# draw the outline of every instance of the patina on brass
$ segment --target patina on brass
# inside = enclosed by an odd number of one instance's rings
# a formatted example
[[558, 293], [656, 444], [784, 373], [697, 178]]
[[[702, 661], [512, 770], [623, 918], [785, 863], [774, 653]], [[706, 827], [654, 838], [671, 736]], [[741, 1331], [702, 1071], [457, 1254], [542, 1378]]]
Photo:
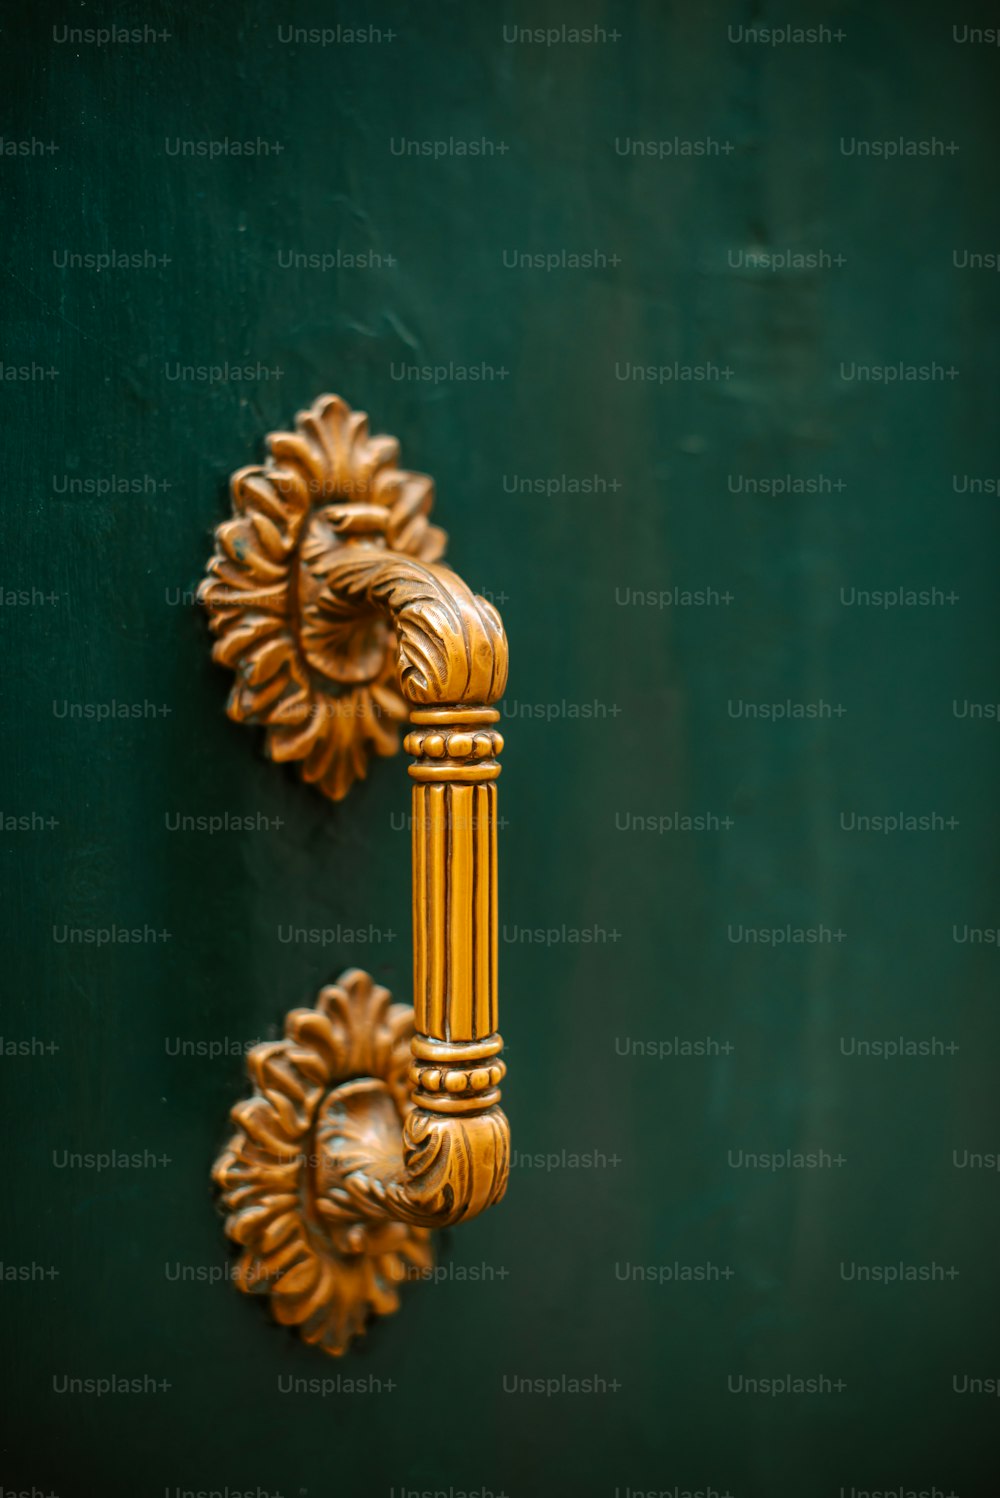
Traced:
[[397, 1309], [399, 1284], [431, 1264], [430, 1231], [469, 1219], [504, 1196], [509, 1170], [509, 1124], [499, 1105], [503, 1044], [497, 1030], [497, 910], [496, 787], [502, 743], [495, 704], [507, 683], [507, 646], [499, 614], [438, 562], [446, 536], [427, 521], [434, 493], [430, 479], [398, 469], [396, 441], [368, 435], [367, 417], [326, 395], [296, 419], [296, 432], [270, 435], [268, 463], [232, 475], [233, 516], [216, 529], [217, 548], [199, 593], [217, 637], [213, 657], [236, 671], [229, 716], [267, 729], [267, 751], [274, 760], [298, 761], [304, 778], [336, 801], [366, 769], [371, 754], [391, 755], [398, 747], [398, 723], [409, 718], [412, 789], [414, 1008], [390, 1003], [390, 994], [357, 969], [322, 990], [313, 1008], [290, 1011], [282, 1040], [253, 1047], [247, 1058], [254, 1094], [231, 1110], [237, 1130], [214, 1166], [230, 1237], [242, 1246], [236, 1282], [244, 1291], [268, 1294], [275, 1317], [330, 1354], [341, 1354], [371, 1315]]

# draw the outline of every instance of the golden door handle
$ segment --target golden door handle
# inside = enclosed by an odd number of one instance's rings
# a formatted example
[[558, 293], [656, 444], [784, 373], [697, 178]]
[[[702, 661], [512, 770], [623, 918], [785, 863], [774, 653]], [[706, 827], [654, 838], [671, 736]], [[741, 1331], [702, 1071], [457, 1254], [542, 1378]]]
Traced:
[[496, 703], [507, 681], [507, 645], [499, 614], [438, 561], [447, 537], [427, 520], [434, 495], [430, 478], [398, 469], [395, 439], [369, 436], [366, 416], [326, 395], [297, 417], [295, 433], [271, 433], [267, 462], [231, 477], [233, 516], [216, 529], [216, 549], [199, 592], [216, 636], [212, 657], [237, 673], [227, 712], [237, 721], [264, 726], [269, 757], [299, 764], [303, 778], [337, 801], [366, 770], [370, 756], [398, 750], [400, 724], [407, 721], [412, 797], [414, 1008], [398, 1004], [368, 974], [353, 969], [320, 992], [313, 1008], [288, 1012], [283, 1039], [254, 1046], [246, 1060], [254, 1094], [231, 1110], [237, 1128], [214, 1166], [230, 1237], [243, 1248], [235, 1276], [240, 1289], [269, 1295], [274, 1316], [329, 1353], [340, 1354], [373, 1314], [396, 1310], [400, 1282], [425, 1276], [432, 1262], [431, 1230], [465, 1221], [503, 1197], [509, 1170], [509, 1124], [498, 1103], [504, 1067], [497, 1025], [497, 932], [496, 780], [500, 772]]

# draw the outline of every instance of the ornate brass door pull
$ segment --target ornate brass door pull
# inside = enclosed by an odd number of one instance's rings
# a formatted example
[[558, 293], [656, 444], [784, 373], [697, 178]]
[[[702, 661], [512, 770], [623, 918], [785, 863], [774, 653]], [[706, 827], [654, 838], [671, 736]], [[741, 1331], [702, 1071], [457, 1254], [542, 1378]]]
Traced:
[[269, 1294], [274, 1316], [329, 1353], [339, 1355], [372, 1315], [397, 1309], [399, 1283], [432, 1263], [430, 1231], [467, 1220], [503, 1197], [509, 1170], [509, 1124], [499, 1105], [502, 1042], [497, 1030], [497, 911], [496, 784], [502, 742], [494, 706], [507, 681], [507, 645], [499, 614], [439, 562], [447, 536], [427, 520], [434, 497], [431, 479], [399, 469], [395, 439], [369, 436], [367, 417], [329, 394], [296, 418], [296, 433], [271, 433], [267, 462], [232, 475], [233, 516], [216, 529], [216, 549], [199, 592], [216, 638], [212, 656], [237, 674], [227, 711], [237, 721], [264, 726], [269, 757], [299, 763], [303, 778], [337, 801], [367, 769], [371, 754], [390, 755], [399, 748], [398, 724], [408, 719], [412, 809], [414, 1008], [391, 1003], [389, 992], [356, 968], [320, 992], [313, 1008], [288, 1012], [284, 1039], [255, 1046], [246, 1059], [254, 1094], [231, 1110], [237, 1129], [214, 1166], [230, 1238], [242, 1246], [236, 1281], [243, 1291]]

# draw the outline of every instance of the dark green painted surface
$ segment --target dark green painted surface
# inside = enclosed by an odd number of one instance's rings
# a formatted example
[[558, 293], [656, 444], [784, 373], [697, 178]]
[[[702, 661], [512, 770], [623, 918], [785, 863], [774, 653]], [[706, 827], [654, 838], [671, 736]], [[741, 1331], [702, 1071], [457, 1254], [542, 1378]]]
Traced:
[[[59, 374], [5, 382], [4, 587], [30, 596], [2, 608], [7, 744], [3, 813], [59, 823], [5, 833], [5, 1037], [59, 1048], [1, 1060], [8, 1118], [3, 1262], [54, 1276], [1, 1286], [9, 1357], [3, 1489], [134, 1495], [214, 1488], [299, 1495], [477, 1488], [508, 1495], [710, 1489], [744, 1498], [813, 1498], [857, 1487], [990, 1493], [992, 1401], [956, 1388], [996, 1373], [996, 1175], [955, 1161], [996, 1147], [997, 946], [956, 941], [953, 927], [997, 928], [997, 720], [956, 717], [953, 702], [996, 703], [996, 493], [957, 492], [952, 476], [995, 477], [996, 278], [952, 259], [1000, 247], [991, 115], [1000, 55], [954, 38], [944, 7], [844, 5], [769, 16], [741, 6], [626, 5], [498, 14], [459, 5], [295, 8], [260, 1], [197, 16], [173, 4], [112, 18], [171, 32], [144, 45], [60, 42], [61, 27], [108, 23], [89, 7], [41, 8], [4, 23], [5, 138], [56, 144], [57, 152], [3, 159], [7, 309], [3, 361]], [[360, 962], [409, 995], [407, 779], [395, 761], [335, 810], [262, 760], [253, 736], [228, 724], [203, 620], [178, 597], [196, 585], [232, 467], [259, 458], [262, 437], [323, 389], [338, 389], [435, 476], [455, 567], [500, 601], [512, 643], [502, 845], [507, 1102], [519, 1152], [599, 1151], [599, 1168], [516, 1168], [505, 1207], [451, 1237], [451, 1281], [413, 1288], [404, 1311], [341, 1364], [311, 1354], [216, 1277], [228, 1261], [206, 1182], [242, 1061], [173, 1054], [179, 1041], [230, 1046], [261, 1037], [341, 967]], [[728, 38], [751, 20], [841, 25], [842, 41], [775, 48]], [[501, 25], [602, 23], [622, 34], [596, 46], [509, 44]], [[281, 42], [279, 25], [391, 26], [393, 41], [325, 46]], [[841, 138], [956, 141], [938, 158], [878, 160], [843, 154]], [[843, 379], [840, 364], [955, 366], [957, 378], [881, 386]], [[268, 831], [210, 836], [167, 830], [175, 813], [280, 818]], [[507, 144], [486, 159], [397, 157], [391, 142], [458, 138]], [[842, 1379], [841, 1392], [771, 1397], [732, 1392], [740, 1377]], [[956, 1268], [944, 1280], [890, 1285], [844, 1280], [843, 1264]], [[282, 943], [288, 925], [393, 929], [378, 945]], [[210, 160], [171, 155], [176, 140], [277, 142], [281, 154]], [[449, 363], [507, 370], [489, 384], [398, 380], [400, 365]], [[615, 141], [732, 141], [716, 158], [622, 156]], [[959, 595], [927, 607], [847, 607], [852, 590], [904, 587]], [[615, 367], [679, 363], [733, 371], [696, 384], [620, 380]], [[548, 271], [505, 267], [504, 254], [597, 251], [621, 263]], [[115, 925], [169, 931], [169, 941], [95, 949], [57, 936]], [[877, 834], [843, 829], [851, 814], [954, 817], [937, 831]], [[168, 1391], [107, 1397], [58, 1393], [62, 1379], [165, 1379]], [[382, 1393], [288, 1394], [278, 1380], [339, 1374], [383, 1381]], [[960, 1049], [890, 1061], [842, 1054], [852, 1043], [901, 1037]], [[730, 939], [742, 928], [825, 928], [833, 939], [776, 950]], [[730, 264], [752, 247], [846, 259], [782, 273]], [[618, 1380], [595, 1395], [508, 1394], [505, 1378]], [[774, 721], [732, 716], [737, 703], [829, 703], [831, 717]], [[282, 371], [244, 384], [172, 378], [177, 366], [229, 363]], [[842, 1155], [821, 1169], [737, 1169], [741, 1151]], [[147, 1169], [66, 1169], [63, 1151], [167, 1155]], [[60, 261], [110, 250], [170, 257], [162, 267], [97, 272]], [[601, 493], [510, 494], [514, 480], [599, 475]], [[163, 706], [137, 721], [73, 721], [63, 703]], [[732, 819], [703, 832], [620, 830], [629, 816]], [[629, 590], [731, 593], [705, 606], [621, 604]], [[375, 268], [282, 269], [280, 256], [379, 254]], [[626, 1042], [717, 1041], [708, 1056], [619, 1055]], [[747, 493], [740, 477], [823, 477], [821, 493]], [[607, 932], [590, 946], [518, 939], [534, 927]], [[117, 475], [141, 491], [106, 496], [58, 491]], [[711, 1282], [670, 1282], [673, 1265], [718, 1266]], [[608, 715], [575, 721], [559, 705], [597, 703]], [[653, 1266], [663, 1283], [619, 1279], [629, 1265]], [[972, 3], [960, 23], [995, 19]]]

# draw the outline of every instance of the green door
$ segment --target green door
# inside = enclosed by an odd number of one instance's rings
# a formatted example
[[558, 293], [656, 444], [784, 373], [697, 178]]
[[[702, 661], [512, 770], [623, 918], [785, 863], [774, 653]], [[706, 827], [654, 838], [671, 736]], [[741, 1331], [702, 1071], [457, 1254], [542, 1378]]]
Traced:
[[[808, 7], [766, 18], [737, 4], [490, 8], [455, 4], [305, 7], [250, 0], [235, 7], [24, 7], [3, 26], [5, 204], [3, 677], [6, 691], [3, 1323], [9, 1339], [1, 1491], [75, 1495], [580, 1494], [816, 1498], [890, 1490], [975, 1498], [995, 1491], [998, 953], [996, 270], [995, 17], [983, 4]], [[340, 1361], [323, 1357], [237, 1290], [208, 1175], [245, 1082], [244, 1051], [351, 965], [411, 999], [408, 791], [402, 757], [384, 762], [335, 806], [262, 756], [260, 735], [231, 723], [196, 591], [235, 468], [261, 460], [264, 436], [329, 389], [400, 438], [404, 462], [434, 476], [452, 566], [502, 612], [512, 648], [500, 798], [501, 1011], [514, 1156], [506, 1201], [438, 1244], [438, 1271]]]

